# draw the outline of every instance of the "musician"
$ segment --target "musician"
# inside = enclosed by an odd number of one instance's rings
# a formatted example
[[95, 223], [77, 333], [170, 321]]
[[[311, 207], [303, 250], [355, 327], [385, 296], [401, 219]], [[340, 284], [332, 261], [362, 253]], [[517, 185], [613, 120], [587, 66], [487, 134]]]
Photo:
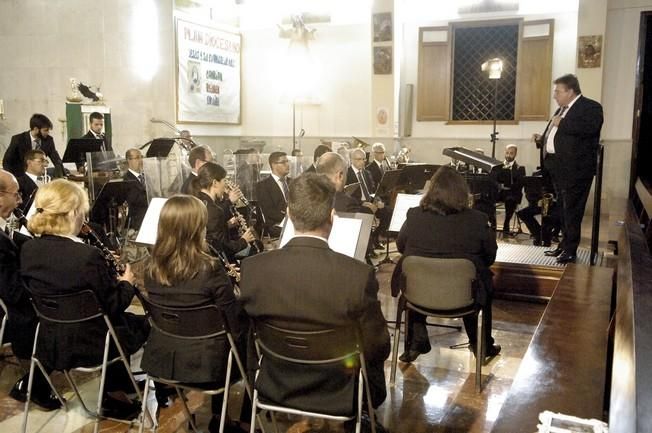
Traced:
[[53, 163], [55, 168], [55, 177], [62, 177], [64, 172], [63, 164], [55, 146], [54, 141], [50, 133], [53, 126], [52, 123], [45, 115], [36, 113], [30, 119], [30, 130], [13, 136], [9, 146], [4, 155], [3, 160], [3, 168], [18, 177], [24, 173], [25, 155], [31, 149], [41, 149]]
[[380, 184], [384, 172], [391, 169], [385, 155], [386, 155], [385, 147], [383, 143], [377, 142], [372, 145], [373, 160], [367, 165], [366, 169], [371, 176], [376, 186]]
[[206, 162], [199, 170], [198, 175], [192, 182], [191, 189], [197, 191], [196, 197], [203, 202], [207, 209], [208, 214], [208, 218], [206, 238], [210, 245], [218, 251], [224, 252], [232, 263], [235, 261], [235, 255], [239, 252], [248, 248], [250, 242], [254, 242], [255, 238], [250, 228], [237, 239], [233, 241], [229, 236], [229, 231], [226, 217], [223, 208], [217, 204], [217, 200], [221, 200], [226, 190], [226, 170], [221, 166], [213, 162]]
[[[146, 260], [144, 283], [149, 299], [156, 304], [169, 307], [197, 307], [205, 305], [217, 305], [224, 313], [228, 327], [233, 335], [242, 358], [244, 359], [248, 321], [243, 318], [242, 310], [235, 297], [232, 285], [223, 268], [209, 253], [205, 237], [208, 215], [206, 208], [201, 201], [194, 197], [183, 195], [170, 197], [162, 208], [158, 224], [158, 236], [150, 257]], [[223, 387], [229, 348], [226, 339], [195, 340], [179, 339], [162, 334], [153, 328], [149, 335], [142, 359], [142, 367], [146, 372], [162, 378], [214, 388]], [[212, 417], [209, 426], [209, 432], [218, 432], [224, 394], [217, 394], [211, 398]], [[251, 414], [251, 403], [246, 393], [240, 418], [248, 422]], [[248, 430], [248, 426], [226, 425], [226, 431], [237, 431]], [[234, 363], [234, 372], [238, 371]]]
[[33, 197], [38, 187], [46, 183], [49, 179], [46, 173], [46, 169], [48, 164], [45, 153], [41, 150], [32, 149], [27, 151], [25, 155], [25, 173], [17, 178], [19, 184], [22, 201], [21, 210], [26, 214], [32, 203]]
[[[297, 235], [282, 248], [245, 259], [242, 263], [241, 301], [248, 315], [295, 329], [304, 330], [360, 325], [362, 343], [366, 360], [371, 399], [375, 408], [384, 402], [386, 393], [383, 363], [389, 355], [390, 347], [389, 335], [377, 296], [378, 284], [372, 267], [330, 250], [327, 241], [332, 225], [335, 188], [326, 177], [311, 173], [306, 173], [291, 182], [289, 192], [289, 214]], [[308, 366], [300, 368], [294, 365], [290, 371], [285, 364], [274, 362], [267, 371], [277, 372], [271, 376], [258, 375], [257, 386], [269, 395], [301, 395], [302, 401], [320, 411], [329, 412], [329, 408], [341, 406], [339, 399], [327, 399], [322, 392], [323, 384], [348, 374], [344, 366], [316, 370]], [[381, 425], [377, 431], [384, 431]]]
[[[544, 171], [540, 173], [533, 173], [533, 178], [540, 177], [542, 184], [540, 188], [528, 188], [527, 183], [525, 186], [525, 195], [529, 205], [518, 211], [517, 215], [526, 226], [533, 239], [533, 245], [538, 246], [550, 247], [554, 236], [558, 233], [561, 228], [560, 213], [559, 207], [554, 197], [554, 189], [549, 175]], [[541, 225], [535, 218], [536, 215], [542, 215], [541, 220]], [[545, 216], [543, 200], [548, 200], [545, 206]]]
[[602, 105], [582, 95], [578, 79], [574, 74], [567, 74], [555, 79], [553, 96], [559, 107], [541, 135], [534, 134], [533, 139], [544, 151], [544, 168], [550, 173], [561, 210], [563, 238], [557, 249], [545, 251], [545, 255], [557, 257], [557, 262], [562, 264], [575, 262], [581, 235], [581, 224], [592, 181], [596, 171], [600, 133], [603, 120]]
[[126, 153], [128, 168], [122, 179], [125, 181], [130, 181], [130, 187], [126, 195], [126, 199], [128, 206], [129, 227], [135, 230], [139, 230], [148, 207], [146, 180], [143, 171], [143, 156], [139, 149], [131, 148]]
[[288, 190], [288, 184], [289, 180], [288, 175], [290, 170], [288, 158], [286, 152], [272, 152], [269, 157], [269, 163], [271, 170], [271, 175], [256, 184], [256, 196], [261, 210], [265, 219], [265, 229], [271, 237], [279, 237], [281, 232], [281, 226], [286, 214]]
[[[413, 256], [455, 258], [468, 258], [475, 264], [479, 281], [483, 283], [474, 300], [483, 307], [483, 325], [487, 331], [485, 345], [487, 358], [497, 355], [502, 347], [495, 345], [491, 332], [492, 317], [491, 308], [493, 292], [492, 283], [492, 273], [489, 268], [495, 260], [497, 248], [495, 237], [485, 214], [467, 207], [469, 191], [464, 178], [449, 167], [443, 166], [432, 177], [428, 190], [421, 201], [420, 206], [408, 210], [407, 217], [399, 233], [397, 240], [397, 247], [404, 257]], [[406, 340], [406, 351], [399, 357], [402, 362], [412, 362], [421, 354], [429, 352], [431, 348], [426, 327], [426, 317], [410, 310], [407, 321], [408, 333]], [[471, 349], [475, 353], [475, 346], [477, 331], [477, 316], [465, 316], [463, 320]], [[392, 295], [397, 296], [401, 289], [401, 262], [398, 263], [392, 277]]]
[[525, 168], [517, 164], [516, 159], [518, 148], [516, 144], [508, 144], [505, 148], [505, 158], [502, 167], [496, 173], [497, 181], [500, 186], [498, 197], [498, 201], [504, 202], [505, 206], [505, 217], [503, 227], [503, 236], [510, 236], [510, 221], [517, 207], [522, 200], [522, 178], [525, 177]]
[[189, 153], [188, 158], [188, 162], [191, 168], [191, 173], [188, 177], [184, 182], [180, 191], [184, 194], [194, 194], [190, 190], [190, 186], [192, 181], [197, 175], [197, 173], [202, 166], [207, 162], [213, 161], [213, 155], [211, 151], [207, 148], [202, 146], [197, 146], [192, 149]]
[[112, 147], [110, 139], [107, 137], [105, 137], [104, 126], [104, 117], [102, 113], [96, 112], [92, 112], [89, 116], [89, 129], [85, 135], [80, 138], [103, 140], [103, 150], [107, 151], [111, 151]]
[[369, 207], [363, 206], [362, 202], [358, 199], [349, 195], [344, 192], [345, 174], [347, 170], [347, 162], [342, 156], [334, 152], [325, 152], [317, 161], [316, 169], [318, 174], [323, 174], [332, 182], [335, 187], [335, 195], [334, 208], [336, 212], [355, 213], [373, 213]]
[[315, 149], [313, 155], [313, 164], [304, 171], [307, 172], [316, 172], [317, 162], [322, 155], [326, 153], [331, 151], [330, 147], [327, 146], [323, 144], [319, 144]]
[[[134, 296], [133, 275], [128, 264], [124, 275], [113, 276], [110, 266], [98, 248], [84, 244], [77, 236], [81, 228], [89, 208], [88, 198], [84, 190], [72, 182], [60, 179], [40, 187], [35, 197], [36, 214], [29, 220], [28, 227], [31, 232], [38, 236], [22, 245], [20, 272], [30, 292], [39, 295], [71, 294], [91, 289], [95, 294], [101, 306], [110, 318], [123, 348], [127, 355], [135, 353], [145, 341], [149, 329], [145, 317], [125, 312]], [[80, 329], [73, 330], [71, 325], [62, 325], [49, 322], [41, 322], [37, 355], [48, 369], [64, 370], [80, 366], [96, 365], [102, 362], [106, 329], [105, 322], [101, 318], [90, 324], [75, 325]], [[139, 403], [128, 400], [125, 392], [133, 392], [123, 364], [117, 363], [108, 368], [104, 399], [105, 415], [128, 419], [135, 417], [140, 411]]]

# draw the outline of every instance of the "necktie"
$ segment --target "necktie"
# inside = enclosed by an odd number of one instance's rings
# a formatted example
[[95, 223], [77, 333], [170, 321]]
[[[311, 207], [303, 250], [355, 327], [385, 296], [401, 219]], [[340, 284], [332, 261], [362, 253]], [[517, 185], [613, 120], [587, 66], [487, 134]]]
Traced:
[[144, 186], [145, 184], [144, 174], [141, 173], [138, 177], [139, 180], [142, 185]]
[[33, 142], [33, 146], [34, 150], [39, 150], [41, 148], [41, 144], [40, 140], [36, 139]]
[[284, 177], [283, 179], [279, 179], [279, 181], [281, 184], [282, 189], [284, 197], [287, 203], [288, 199], [289, 191], [287, 183]]
[[37, 185], [42, 185], [44, 182], [44, 177], [42, 176], [37, 176]]
[[363, 200], [368, 201], [370, 201], [370, 194], [368, 189], [363, 174], [362, 176], [362, 171], [358, 171], [357, 174], [358, 180], [360, 184], [363, 197]]
[[[545, 159], [545, 157], [547, 153], [547, 144], [548, 138], [551, 132], [553, 127], [552, 124], [552, 119], [551, 119], [545, 132], [542, 143], [543, 154]], [[560, 112], [555, 115], [560, 117], [563, 116], [568, 107], [569, 106], [564, 106], [560, 108]]]

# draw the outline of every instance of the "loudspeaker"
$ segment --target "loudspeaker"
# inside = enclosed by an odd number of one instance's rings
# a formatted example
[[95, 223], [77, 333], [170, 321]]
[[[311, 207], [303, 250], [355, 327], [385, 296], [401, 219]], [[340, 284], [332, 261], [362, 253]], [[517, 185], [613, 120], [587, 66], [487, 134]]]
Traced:
[[414, 84], [405, 84], [400, 96], [399, 117], [399, 132], [401, 137], [410, 137], [412, 132], [413, 95]]

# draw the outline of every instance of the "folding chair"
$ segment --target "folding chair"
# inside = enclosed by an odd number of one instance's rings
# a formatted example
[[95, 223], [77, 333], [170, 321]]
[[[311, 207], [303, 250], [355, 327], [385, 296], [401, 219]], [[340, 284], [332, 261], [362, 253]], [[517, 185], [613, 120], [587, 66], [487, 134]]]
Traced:
[[[95, 419], [95, 431], [97, 431], [100, 419], [111, 419], [102, 415], [102, 400], [105, 383], [107, 366], [121, 360], [126, 370], [139, 399], [143, 397], [130, 370], [129, 361], [117, 337], [115, 330], [108, 317], [103, 311], [94, 292], [90, 290], [84, 290], [79, 292], [60, 295], [37, 295], [30, 291], [31, 301], [39, 319], [36, 329], [30, 367], [28, 389], [23, 418], [22, 433], [26, 432], [35, 367], [38, 367], [56, 396], [67, 411], [67, 403], [54, 386], [46, 370], [36, 354], [39, 340], [39, 333], [41, 325], [47, 323], [69, 325], [91, 322], [98, 318], [103, 318], [107, 328], [104, 344], [103, 362], [99, 365], [90, 367], [79, 367], [63, 370], [64, 376], [80, 401], [83, 409], [87, 414]], [[94, 412], [89, 409], [81, 396], [77, 386], [70, 373], [72, 369], [84, 372], [95, 372], [101, 369], [101, 374], [96, 411]], [[119, 352], [119, 355], [109, 360], [111, 341]], [[117, 421], [132, 424], [128, 421], [113, 419]], [[151, 415], [147, 414], [151, 420]]]
[[[482, 310], [476, 303], [474, 297], [474, 286], [476, 282], [476, 267], [469, 259], [431, 258], [415, 256], [408, 256], [403, 260], [402, 271], [406, 278], [405, 289], [399, 299], [397, 309], [396, 328], [393, 345], [390, 378], [390, 386], [395, 384], [399, 342], [402, 316], [406, 310], [411, 310], [427, 316], [443, 318], [458, 318], [470, 315], [476, 315], [478, 323], [476, 346], [475, 384], [476, 392], [481, 392], [481, 369], [484, 356], [484, 330], [482, 324]], [[404, 333], [407, 335], [407, 319]]]
[[[226, 337], [229, 344], [225, 382], [223, 387], [215, 389], [200, 388], [190, 383], [185, 383], [160, 377], [147, 373], [146, 383], [143, 401], [143, 413], [145, 413], [146, 404], [150, 381], [162, 383], [174, 387], [182, 402], [185, 416], [193, 431], [198, 431], [185, 399], [184, 391], [191, 390], [208, 395], [224, 394], [220, 423], [220, 433], [224, 430], [229, 392], [232, 366], [232, 360], [235, 359], [238, 368], [242, 377], [246, 391], [251, 398], [251, 389], [246, 376], [244, 366], [237, 351], [235, 342], [230, 331], [222, 310], [215, 305], [209, 305], [189, 308], [167, 307], [154, 303], [139, 293], [137, 295], [145, 310], [152, 328], [165, 335], [182, 340], [197, 340], [221, 338]], [[140, 428], [140, 433], [144, 431], [144, 423], [141, 419]]]
[[[310, 331], [299, 331], [282, 328], [266, 322], [254, 320], [255, 339], [259, 357], [259, 368], [253, 388], [252, 417], [250, 433], [254, 433], [256, 425], [254, 415], [259, 408], [271, 411], [276, 433], [278, 429], [273, 414], [277, 412], [342, 421], [356, 420], [356, 433], [360, 433], [361, 428], [363, 395], [366, 391], [368, 409], [373, 433], [375, 433], [375, 423], [364, 358], [359, 336], [359, 330], [353, 327]], [[343, 363], [353, 369], [353, 374], [357, 376], [357, 382], [351, 396], [351, 407], [348, 413], [336, 414], [305, 410], [298, 405], [291, 406], [270, 395], [262, 395], [257, 385], [260, 374], [265, 372], [267, 357], [274, 360], [296, 365], [311, 366], [317, 368], [338, 363]], [[288, 375], [293, 374], [290, 369]]]
[[4, 344], [4, 334], [6, 326], [6, 324], [8, 320], [8, 310], [4, 302], [0, 299], [0, 313], [2, 314], [2, 318], [0, 324], [0, 348], [3, 347], [7, 346], [11, 343]]

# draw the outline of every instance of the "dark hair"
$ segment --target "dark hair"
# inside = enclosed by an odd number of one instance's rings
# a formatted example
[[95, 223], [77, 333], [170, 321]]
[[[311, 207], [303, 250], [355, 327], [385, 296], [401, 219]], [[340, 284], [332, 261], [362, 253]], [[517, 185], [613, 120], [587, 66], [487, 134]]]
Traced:
[[44, 151], [40, 149], [30, 149], [25, 153], [24, 160], [25, 167], [27, 167], [27, 162], [30, 160], [35, 159], [36, 155], [40, 155], [43, 157], [47, 156], [46, 155]]
[[423, 209], [432, 211], [442, 215], [446, 215], [460, 212], [468, 207], [469, 190], [466, 181], [461, 175], [451, 168], [447, 166], [441, 166], [430, 180], [430, 184], [428, 190], [422, 199], [420, 204]]
[[191, 182], [190, 192], [194, 195], [198, 195], [201, 189], [209, 188], [215, 180], [219, 182], [226, 177], [227, 173], [225, 169], [220, 165], [213, 162], [207, 162], [200, 168], [196, 177]]
[[316, 162], [319, 158], [322, 155], [327, 152], [330, 152], [331, 150], [328, 146], [321, 144], [315, 148], [313, 156], [313, 160]]
[[577, 77], [573, 74], [566, 74], [554, 80], [553, 84], [560, 84], [564, 85], [568, 89], [572, 89], [576, 95], [581, 93], [580, 85]]
[[247, 148], [243, 149], [238, 149], [232, 153], [234, 153], [234, 155], [238, 155], [253, 154], [257, 152], [256, 149], [252, 148]]
[[45, 128], [53, 128], [52, 123], [49, 118], [44, 115], [39, 113], [34, 113], [30, 119], [29, 127], [30, 125], [30, 130], [36, 128], [40, 129]]
[[294, 226], [296, 231], [302, 232], [313, 231], [330, 223], [331, 213], [333, 208], [335, 193], [335, 188], [331, 181], [325, 176], [314, 173], [305, 173], [291, 181], [289, 188], [289, 196], [288, 205], [290, 218]]
[[202, 146], [198, 146], [194, 148], [189, 152], [188, 159], [189, 165], [194, 169], [195, 164], [197, 160], [205, 161], [206, 156], [208, 149]]
[[104, 119], [104, 117], [101, 113], [97, 112], [92, 112], [89, 116], [89, 123], [93, 123], [91, 122], [96, 119], [100, 120]]
[[282, 157], [287, 156], [288, 155], [284, 152], [280, 151], [275, 151], [277, 152], [272, 152], [269, 157], [268, 161], [270, 165], [270, 166], [274, 163], [278, 162]]

